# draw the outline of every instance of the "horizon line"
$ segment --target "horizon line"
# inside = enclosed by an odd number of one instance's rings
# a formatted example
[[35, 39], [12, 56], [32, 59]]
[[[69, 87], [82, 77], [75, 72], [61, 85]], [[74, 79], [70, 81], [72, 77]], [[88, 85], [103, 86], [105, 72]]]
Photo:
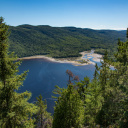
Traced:
[[25, 24], [15, 25], [11, 25], [7, 24], [10, 26], [16, 27], [24, 25], [37, 26], [44, 26], [55, 27], [59, 27], [57, 28], [62, 27], [62, 28], [67, 27], [73, 27], [71, 28], [75, 27], [74, 28], [86, 29], [99, 30], [113, 30], [120, 31], [127, 30], [127, 28], [93, 28], [85, 27], [71, 26], [59, 26], [45, 25], [39, 25]]

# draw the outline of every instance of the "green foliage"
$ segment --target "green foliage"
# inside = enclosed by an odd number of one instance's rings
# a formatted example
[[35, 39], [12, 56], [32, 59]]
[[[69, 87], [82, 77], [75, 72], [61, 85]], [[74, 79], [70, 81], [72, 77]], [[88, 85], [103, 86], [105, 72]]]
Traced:
[[80, 96], [81, 100], [85, 100], [85, 94], [87, 93], [86, 90], [88, 87], [90, 80], [88, 77], [85, 77], [83, 81], [77, 83], [76, 86], [78, 92]]
[[84, 80], [83, 80], [79, 82], [75, 84], [77, 85], [75, 85], [78, 92], [82, 101], [84, 102], [84, 126], [95, 127], [96, 125], [96, 116], [98, 112], [101, 108], [102, 104], [101, 103], [103, 99], [101, 96], [101, 92], [100, 94], [101, 89], [99, 85], [99, 81], [98, 78], [99, 74], [98, 71], [99, 69], [97, 65], [96, 66], [96, 70], [94, 74], [94, 78], [91, 82], [90, 79], [87, 77], [85, 77]]
[[[128, 100], [127, 102], [128, 94], [128, 41], [124, 42], [121, 42], [119, 39], [118, 42], [118, 50], [116, 54], [115, 55], [115, 61], [113, 62], [110, 61], [107, 56], [107, 52], [104, 57], [104, 61], [102, 63], [102, 67], [100, 71], [100, 77], [99, 75], [101, 90], [102, 96], [104, 100], [103, 100], [101, 109], [98, 113], [96, 122], [102, 126], [105, 127], [109, 127], [107, 126], [112, 125], [116, 127], [122, 127], [120, 128], [127, 127], [128, 127], [127, 122], [127, 118]], [[116, 70], [110, 70], [109, 67], [110, 66], [109, 64], [113, 65], [115, 69]]]
[[36, 118], [36, 122], [35, 123], [37, 128], [51, 128], [52, 124], [52, 116], [50, 115], [51, 114], [46, 111], [47, 108], [46, 101], [44, 101], [46, 102], [42, 101], [42, 97], [40, 94], [39, 99], [37, 96], [37, 100], [36, 104], [38, 108], [38, 110], [36, 114], [33, 116]]
[[71, 27], [53, 27], [40, 25], [40, 26], [25, 25], [21, 25], [16, 27], [10, 26], [10, 29], [11, 33], [9, 38], [10, 46], [9, 50], [11, 51], [15, 51], [16, 54], [20, 57], [30, 56], [37, 55], [48, 55], [52, 57], [59, 58], [76, 57], [80, 56], [79, 52], [94, 49], [96, 49], [96, 52], [104, 54], [104, 49], [108, 49], [111, 56], [115, 50], [117, 46], [117, 42], [118, 36], [123, 42], [126, 38], [125, 34], [126, 32], [127, 31], [122, 31], [102, 30], [98, 30], [86, 29]]
[[33, 128], [34, 126], [34, 119], [32, 119], [32, 115], [36, 112], [37, 108], [36, 106], [28, 102], [31, 96], [31, 93], [27, 92], [27, 91], [23, 93], [17, 93], [16, 90], [18, 90], [21, 85], [22, 87], [23, 81], [25, 79], [27, 72], [22, 73], [24, 74], [19, 75], [17, 74], [18, 72], [18, 67], [20, 64], [20, 62], [17, 62], [17, 59], [12, 52], [10, 55], [8, 52], [8, 41], [7, 39], [9, 34], [8, 31], [8, 26], [4, 23], [2, 22], [4, 21], [2, 17], [0, 19], [0, 126], [3, 128], [19, 128], [24, 127], [28, 128], [29, 127]]
[[68, 85], [67, 89], [65, 89], [61, 92], [61, 96], [59, 96], [56, 102], [54, 110], [53, 123], [53, 128], [82, 128], [83, 120], [84, 109], [82, 100], [80, 100], [80, 97], [77, 91], [76, 92], [76, 88], [75, 90], [72, 84]]

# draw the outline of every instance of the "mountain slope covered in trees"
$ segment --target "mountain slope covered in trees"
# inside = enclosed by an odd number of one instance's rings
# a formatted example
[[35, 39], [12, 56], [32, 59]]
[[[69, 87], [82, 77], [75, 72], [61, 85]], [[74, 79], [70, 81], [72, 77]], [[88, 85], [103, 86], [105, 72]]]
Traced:
[[41, 25], [37, 26], [27, 25], [20, 25], [15, 27], [11, 26], [10, 25], [9, 29], [11, 32], [9, 39], [10, 47], [9, 51], [13, 51], [19, 56], [17, 57], [22, 57], [36, 55], [48, 55], [54, 57], [75, 57], [80, 56], [79, 53], [80, 51], [91, 50], [89, 49], [94, 49], [99, 53], [104, 53], [104, 49], [108, 49], [111, 51], [115, 51], [115, 50], [117, 46], [117, 41], [119, 37], [122, 41], [126, 41], [126, 31], [105, 30], [98, 30], [86, 29], [71, 27], [54, 27]]

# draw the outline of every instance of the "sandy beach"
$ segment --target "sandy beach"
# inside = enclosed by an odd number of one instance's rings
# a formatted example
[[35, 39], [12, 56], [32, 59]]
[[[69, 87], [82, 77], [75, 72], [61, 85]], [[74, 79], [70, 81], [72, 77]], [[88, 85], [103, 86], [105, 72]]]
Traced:
[[[94, 53], [92, 54], [88, 54], [91, 52], [87, 51], [83, 51], [85, 52], [81, 52], [79, 53], [83, 56], [74, 59], [64, 58], [57, 59], [50, 57], [42, 55], [31, 56], [29, 57], [18, 58], [18, 60], [22, 60], [37, 59], [46, 59], [53, 62], [64, 63], [70, 63], [76, 66], [79, 66], [91, 64], [95, 64], [96, 63], [92, 62], [89, 60], [90, 56], [94, 57], [93, 60], [99, 62], [100, 62], [100, 60], [102, 57], [102, 55]], [[85, 61], [84, 57], [87, 53], [88, 55], [87, 54], [88, 58], [88, 61], [86, 63], [82, 62], [82, 63], [79, 61]]]
[[94, 53], [90, 56], [94, 57], [93, 60], [99, 62], [100, 62], [103, 56], [99, 54]]

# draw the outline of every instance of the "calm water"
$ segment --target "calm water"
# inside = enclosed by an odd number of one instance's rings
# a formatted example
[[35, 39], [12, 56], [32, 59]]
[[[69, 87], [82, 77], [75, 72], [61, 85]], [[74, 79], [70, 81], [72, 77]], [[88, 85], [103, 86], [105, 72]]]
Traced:
[[[55, 89], [55, 85], [57, 85], [60, 87], [67, 87], [68, 80], [68, 76], [66, 75], [66, 71], [67, 69], [72, 71], [74, 75], [75, 75], [79, 76], [80, 80], [83, 80], [87, 75], [91, 79], [93, 78], [93, 74], [95, 70], [95, 65], [77, 66], [73, 66], [72, 64], [64, 63], [51, 62], [51, 61], [44, 59], [33, 59], [29, 60], [24, 60], [19, 68], [21, 73], [24, 71], [29, 70], [29, 72], [25, 81], [24, 82], [24, 86], [20, 88], [20, 92], [23, 92], [27, 90], [31, 92], [32, 93], [32, 97], [30, 100], [30, 102], [34, 102], [36, 101], [36, 97], [40, 95], [40, 94], [44, 97], [42, 98], [47, 100], [48, 112], [49, 112], [53, 113], [54, 99], [51, 98], [52, 94], [53, 95], [52, 91]], [[98, 65], [100, 65], [100, 62], [98, 62]], [[93, 59], [91, 58], [90, 58], [91, 60]]]

